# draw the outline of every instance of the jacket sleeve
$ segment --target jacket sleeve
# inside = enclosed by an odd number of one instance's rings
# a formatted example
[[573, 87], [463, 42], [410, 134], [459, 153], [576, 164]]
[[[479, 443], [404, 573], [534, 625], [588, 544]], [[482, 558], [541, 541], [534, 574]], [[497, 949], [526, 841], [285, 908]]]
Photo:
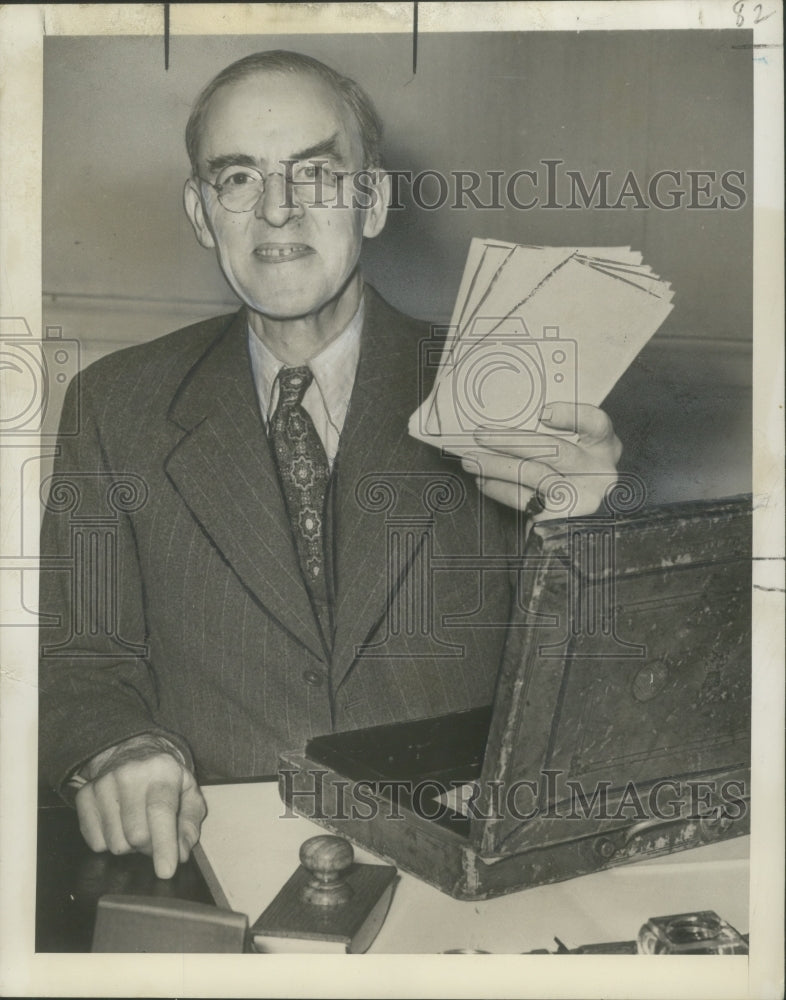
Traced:
[[133, 513], [146, 502], [146, 485], [140, 475], [110, 467], [90, 406], [89, 375], [75, 377], [66, 394], [53, 473], [40, 487], [44, 510], [41, 534], [39, 613], [39, 770], [42, 782], [64, 794], [68, 779], [96, 754], [132, 736], [147, 732], [166, 738], [182, 752], [189, 767], [194, 768], [190, 750], [183, 738], [158, 726], [154, 721], [157, 698], [154, 674], [148, 659], [143, 587], [133, 532]]

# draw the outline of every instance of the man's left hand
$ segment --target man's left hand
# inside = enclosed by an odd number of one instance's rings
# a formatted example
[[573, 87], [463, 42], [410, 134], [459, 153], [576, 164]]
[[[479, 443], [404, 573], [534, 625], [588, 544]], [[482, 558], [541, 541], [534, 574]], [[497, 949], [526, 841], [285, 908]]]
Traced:
[[[544, 508], [533, 518], [539, 520], [567, 516], [586, 516], [598, 510], [607, 491], [617, 481], [616, 466], [623, 451], [607, 413], [592, 405], [555, 402], [546, 407], [540, 419], [541, 426], [566, 434], [575, 431], [574, 441], [554, 433], [524, 432], [519, 437], [489, 429], [478, 430], [473, 434], [479, 448], [461, 456], [464, 469], [476, 475], [479, 489], [490, 498], [509, 506], [525, 510], [536, 493]], [[566, 495], [571, 497], [568, 510], [564, 502]]]

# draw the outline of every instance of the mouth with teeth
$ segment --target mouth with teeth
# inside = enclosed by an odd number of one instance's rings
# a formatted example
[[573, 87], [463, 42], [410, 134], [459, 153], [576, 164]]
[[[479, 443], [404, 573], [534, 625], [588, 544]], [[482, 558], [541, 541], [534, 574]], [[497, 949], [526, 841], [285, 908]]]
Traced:
[[302, 244], [261, 244], [255, 248], [254, 255], [264, 263], [276, 264], [290, 261], [313, 254], [315, 251], [309, 246]]

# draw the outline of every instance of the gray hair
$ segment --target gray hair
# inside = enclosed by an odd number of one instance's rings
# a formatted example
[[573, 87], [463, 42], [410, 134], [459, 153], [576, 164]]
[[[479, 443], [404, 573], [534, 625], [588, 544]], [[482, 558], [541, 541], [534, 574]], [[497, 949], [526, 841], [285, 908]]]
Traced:
[[271, 50], [252, 54], [229, 65], [207, 84], [197, 98], [187, 124], [185, 135], [186, 147], [193, 171], [197, 173], [199, 144], [209, 102], [219, 88], [261, 72], [298, 73], [309, 73], [325, 81], [337, 96], [352, 113], [359, 129], [364, 159], [363, 168], [377, 168], [381, 166], [382, 123], [369, 97], [355, 81], [340, 74], [325, 64], [304, 54], [283, 50]]

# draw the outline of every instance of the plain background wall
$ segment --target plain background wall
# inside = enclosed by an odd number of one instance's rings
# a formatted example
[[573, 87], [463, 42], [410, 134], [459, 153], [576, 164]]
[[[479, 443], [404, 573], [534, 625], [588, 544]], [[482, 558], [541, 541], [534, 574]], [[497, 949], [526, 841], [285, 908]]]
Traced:
[[599, 170], [611, 170], [610, 190], [616, 193], [630, 170], [643, 186], [657, 170], [685, 171], [744, 171], [747, 202], [741, 209], [500, 210], [408, 208], [390, 213], [386, 231], [365, 249], [365, 275], [399, 309], [443, 323], [449, 316], [471, 236], [549, 245], [632, 245], [675, 290], [675, 310], [606, 403], [626, 447], [625, 466], [646, 476], [653, 500], [730, 494], [750, 490], [750, 368], [752, 236], [752, 53], [740, 46], [741, 32], [641, 32], [420, 34], [417, 75], [412, 75], [410, 35], [174, 37], [168, 73], [164, 71], [162, 38], [49, 38], [45, 39], [43, 258], [45, 321], [81, 343], [80, 365], [114, 348], [158, 336], [193, 320], [236, 308], [237, 302], [218, 270], [214, 255], [198, 247], [180, 203], [188, 168], [182, 133], [193, 100], [203, 83], [231, 61], [263, 48], [289, 48], [309, 53], [358, 80], [370, 94], [386, 124], [386, 165], [397, 170], [538, 170], [544, 193], [546, 159], [559, 159], [591, 181]]

